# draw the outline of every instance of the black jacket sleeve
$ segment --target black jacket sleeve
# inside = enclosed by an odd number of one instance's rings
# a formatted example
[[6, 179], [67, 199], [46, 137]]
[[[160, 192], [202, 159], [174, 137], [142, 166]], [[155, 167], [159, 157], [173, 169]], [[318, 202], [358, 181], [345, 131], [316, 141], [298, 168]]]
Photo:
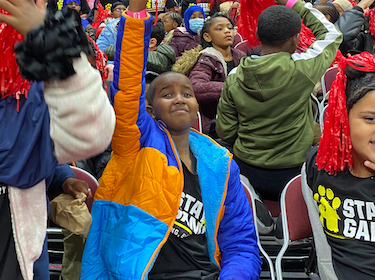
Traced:
[[336, 22], [335, 25], [341, 32], [343, 35], [343, 40], [339, 50], [344, 54], [347, 54], [349, 50], [358, 50], [359, 40], [358, 36], [359, 36], [361, 31], [361, 27], [363, 26], [365, 21], [365, 17], [363, 11], [364, 10], [360, 7], [357, 6], [352, 9], [345, 11], [339, 18]]

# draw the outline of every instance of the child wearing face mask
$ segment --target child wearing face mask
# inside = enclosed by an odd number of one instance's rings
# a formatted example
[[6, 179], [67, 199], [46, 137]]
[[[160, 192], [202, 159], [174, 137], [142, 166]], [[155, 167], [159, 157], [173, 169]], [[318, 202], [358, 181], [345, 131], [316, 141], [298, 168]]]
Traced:
[[192, 5], [185, 11], [184, 16], [184, 22], [185, 28], [178, 28], [174, 31], [172, 40], [171, 41], [170, 46], [174, 49], [177, 60], [181, 56], [184, 51], [190, 50], [200, 45], [201, 41], [199, 33], [203, 26], [206, 16], [204, 11], [202, 7], [196, 5]]

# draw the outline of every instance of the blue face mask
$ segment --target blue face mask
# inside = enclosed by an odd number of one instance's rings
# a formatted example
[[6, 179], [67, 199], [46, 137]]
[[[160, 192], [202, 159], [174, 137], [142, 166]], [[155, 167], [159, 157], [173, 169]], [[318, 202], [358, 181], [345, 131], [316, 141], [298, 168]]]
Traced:
[[204, 23], [204, 19], [200, 18], [196, 18], [194, 19], [190, 19], [189, 22], [189, 27], [192, 32], [197, 33], [198, 33], [198, 31], [202, 30]]

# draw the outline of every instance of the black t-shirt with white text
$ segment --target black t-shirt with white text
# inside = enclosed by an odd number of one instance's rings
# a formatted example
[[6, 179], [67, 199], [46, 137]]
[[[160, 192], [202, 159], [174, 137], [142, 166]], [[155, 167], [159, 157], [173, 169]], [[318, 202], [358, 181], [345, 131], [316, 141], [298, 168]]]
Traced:
[[0, 182], [0, 241], [0, 280], [22, 280], [22, 278], [16, 255], [15, 246], [13, 237], [11, 221], [9, 200], [8, 195], [8, 187]]
[[335, 175], [330, 175], [323, 170], [318, 171], [316, 164], [316, 160], [317, 146], [308, 151], [307, 155], [306, 168], [307, 178], [308, 184], [312, 190], [314, 199], [318, 202], [320, 217], [328, 242], [332, 250], [332, 260], [335, 272], [337, 276], [340, 280], [350, 280], [355, 279], [366, 280], [375, 279], [375, 181], [374, 177], [364, 178], [359, 178], [354, 176], [347, 170], [340, 172]]
[[[184, 175], [184, 187], [182, 192], [180, 205], [176, 219], [167, 241], [162, 248], [148, 277], [151, 280], [183, 279], [186, 280], [200, 279], [205, 280], [213, 280], [218, 279], [219, 273], [219, 269], [215, 264], [211, 262], [209, 257], [205, 232], [206, 232], [205, 216], [203, 206], [201, 193], [198, 175], [190, 172], [182, 162]], [[192, 154], [193, 166], [196, 166], [196, 160]]]

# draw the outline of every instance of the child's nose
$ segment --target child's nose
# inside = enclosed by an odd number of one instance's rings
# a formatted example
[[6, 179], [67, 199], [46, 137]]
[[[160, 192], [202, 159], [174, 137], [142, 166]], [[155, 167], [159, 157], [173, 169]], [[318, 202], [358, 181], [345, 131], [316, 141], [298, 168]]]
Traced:
[[185, 101], [182, 94], [177, 94], [175, 100], [176, 103], [185, 103]]

